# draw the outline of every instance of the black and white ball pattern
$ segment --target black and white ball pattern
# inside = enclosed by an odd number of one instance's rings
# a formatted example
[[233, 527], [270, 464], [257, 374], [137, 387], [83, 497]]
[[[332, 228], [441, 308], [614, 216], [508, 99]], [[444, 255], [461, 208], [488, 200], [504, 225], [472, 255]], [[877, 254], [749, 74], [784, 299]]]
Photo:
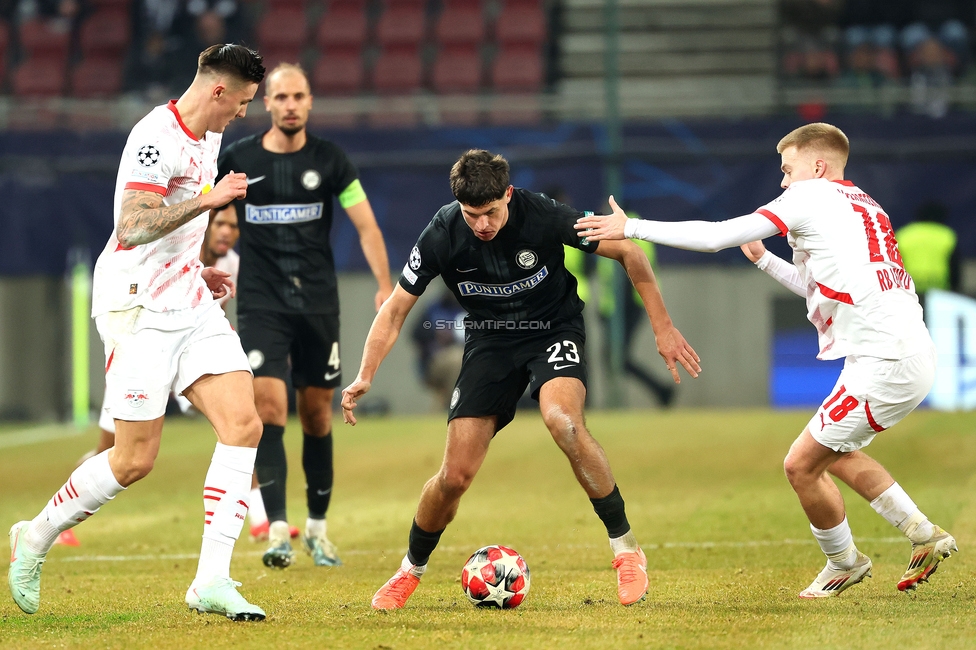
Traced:
[[137, 153], [137, 159], [140, 164], [145, 167], [150, 167], [155, 165], [159, 162], [160, 152], [154, 145], [143, 145]]

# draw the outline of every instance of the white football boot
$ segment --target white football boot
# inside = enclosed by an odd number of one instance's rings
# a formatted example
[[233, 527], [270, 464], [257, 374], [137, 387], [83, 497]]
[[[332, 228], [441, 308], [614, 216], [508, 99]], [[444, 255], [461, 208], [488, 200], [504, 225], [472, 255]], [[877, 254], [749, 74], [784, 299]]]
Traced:
[[8, 572], [8, 585], [12, 596], [17, 605], [27, 614], [36, 613], [39, 607], [40, 597], [40, 576], [42, 566], [46, 558], [46, 554], [37, 554], [28, 549], [24, 541], [24, 535], [31, 521], [22, 521], [13, 525], [9, 532], [9, 536], [11, 551], [10, 564]]
[[236, 588], [242, 584], [229, 578], [216, 577], [204, 583], [200, 584], [193, 583], [187, 591], [185, 600], [190, 609], [202, 613], [213, 613], [225, 615], [229, 619], [236, 621], [260, 621], [266, 619], [266, 614], [263, 609], [246, 601], [239, 593]]
[[933, 525], [934, 531], [931, 537], [924, 542], [912, 545], [912, 553], [909, 566], [896, 587], [901, 591], [914, 590], [920, 582], [927, 582], [929, 577], [935, 572], [942, 561], [950, 556], [952, 551], [959, 551], [956, 542], [952, 535], [937, 526]]
[[872, 562], [869, 557], [857, 550], [857, 559], [853, 567], [849, 569], [831, 569], [829, 562], [812, 583], [798, 595], [801, 599], [809, 599], [835, 596], [850, 587], [861, 582], [867, 577], [871, 577]]

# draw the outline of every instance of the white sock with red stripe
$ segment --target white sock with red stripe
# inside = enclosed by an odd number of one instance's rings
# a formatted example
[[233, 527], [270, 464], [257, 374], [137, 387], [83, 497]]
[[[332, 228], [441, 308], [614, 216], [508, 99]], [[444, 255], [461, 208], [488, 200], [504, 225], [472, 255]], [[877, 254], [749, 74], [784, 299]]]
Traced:
[[205, 582], [215, 577], [228, 578], [231, 559], [235, 543], [241, 532], [248, 509], [248, 497], [256, 454], [256, 448], [229, 446], [218, 442], [205, 481], [203, 495], [205, 511], [205, 521], [202, 546], [195, 582]]
[[29, 525], [24, 540], [30, 550], [37, 553], [46, 553], [54, 543], [60, 533], [71, 528], [87, 519], [124, 489], [117, 481], [109, 465], [108, 450], [87, 460], [72, 472], [68, 480], [51, 499], [42, 511]]

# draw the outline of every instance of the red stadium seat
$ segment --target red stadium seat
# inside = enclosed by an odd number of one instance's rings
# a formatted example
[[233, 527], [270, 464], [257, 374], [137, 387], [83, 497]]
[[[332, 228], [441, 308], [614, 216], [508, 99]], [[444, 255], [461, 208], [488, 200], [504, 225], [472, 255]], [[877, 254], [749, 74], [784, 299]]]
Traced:
[[432, 79], [432, 84], [434, 91], [440, 94], [469, 93], [477, 92], [481, 86], [482, 68], [481, 56], [475, 51], [457, 51], [447, 50], [442, 52], [433, 66]]
[[385, 47], [394, 46], [416, 46], [424, 41], [426, 29], [426, 15], [422, 9], [394, 6], [384, 11], [381, 15], [377, 25], [377, 39], [380, 45]]
[[60, 28], [58, 23], [36, 19], [23, 23], [20, 27], [19, 31], [21, 47], [24, 53], [30, 58], [41, 56], [47, 59], [66, 60], [70, 43], [71, 33], [66, 29]]
[[304, 12], [306, 5], [305, 0], [265, 0], [264, 4], [269, 11], [288, 10], [295, 10]]
[[273, 8], [260, 19], [256, 31], [256, 36], [260, 51], [269, 50], [300, 50], [305, 46], [307, 30], [306, 18], [304, 10], [288, 7], [280, 9]]
[[302, 52], [302, 48], [282, 48], [278, 49], [260, 50], [263, 57], [263, 64], [267, 72], [273, 70], [278, 64], [283, 63], [301, 64]]
[[66, 65], [64, 61], [53, 59], [42, 58], [28, 60], [20, 65], [14, 72], [12, 78], [13, 92], [18, 96], [41, 97], [61, 96], [64, 88]]
[[435, 40], [442, 45], [459, 45], [463, 44], [477, 47], [484, 41], [486, 32], [483, 14], [480, 7], [449, 7], [443, 10], [437, 22], [435, 30]]
[[495, 91], [500, 93], [523, 92], [536, 92], [541, 89], [544, 81], [544, 72], [542, 59], [537, 49], [513, 48], [499, 51], [492, 64], [491, 79]]
[[482, 12], [483, 8], [483, 4], [482, 0], [443, 0], [443, 6], [444, 10], [451, 9], [476, 9]]
[[506, 9], [499, 15], [496, 25], [496, 39], [500, 45], [520, 44], [525, 45], [539, 45], [546, 41], [548, 29], [545, 16], [540, 8], [533, 9], [518, 7]]
[[383, 0], [383, 6], [385, 10], [394, 9], [392, 8], [417, 10], [424, 12], [427, 6], [427, 0]]
[[404, 94], [411, 93], [421, 88], [422, 82], [422, 64], [418, 51], [388, 51], [382, 53], [376, 62], [373, 72], [373, 85], [376, 92], [382, 94]]
[[353, 95], [358, 93], [363, 86], [364, 74], [362, 56], [358, 53], [340, 52], [342, 53], [328, 54], [321, 56], [316, 63], [312, 76], [313, 93], [327, 95]]
[[351, 7], [334, 8], [324, 15], [319, 23], [316, 33], [316, 44], [319, 49], [331, 51], [338, 49], [347, 49], [359, 51], [366, 42], [367, 38], [367, 16], [364, 10]]
[[117, 94], [122, 89], [122, 63], [119, 59], [108, 57], [96, 57], [82, 60], [72, 71], [70, 76], [71, 96], [81, 98], [105, 97]]
[[518, 9], [541, 10], [543, 4], [542, 0], [503, 0], [501, 8], [503, 12], [512, 9]]
[[103, 10], [96, 13], [86, 20], [80, 29], [79, 38], [80, 47], [83, 57], [88, 57], [94, 55], [120, 57], [126, 52], [130, 41], [130, 18], [124, 12], [111, 10]]

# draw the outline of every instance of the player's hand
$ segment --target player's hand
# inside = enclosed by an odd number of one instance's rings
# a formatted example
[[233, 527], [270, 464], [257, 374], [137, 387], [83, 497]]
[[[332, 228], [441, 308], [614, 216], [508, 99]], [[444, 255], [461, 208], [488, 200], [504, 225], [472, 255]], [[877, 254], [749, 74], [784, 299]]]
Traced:
[[763, 255], [767, 251], [762, 241], [754, 241], [749, 243], [741, 245], [740, 248], [745, 255], [752, 263], [756, 263]]
[[370, 389], [372, 383], [358, 378], [354, 382], [345, 388], [342, 393], [341, 405], [344, 423], [355, 426], [357, 422], [353, 412], [357, 405], [356, 400], [367, 393]]
[[393, 290], [392, 286], [388, 287], [381, 287], [377, 292], [374, 297], [374, 306], [376, 311], [378, 312], [382, 305], [389, 297], [392, 294]]
[[239, 200], [245, 198], [247, 189], [247, 175], [244, 173], [236, 173], [231, 170], [228, 174], [221, 179], [208, 194], [204, 195], [210, 209], [220, 208], [230, 203], [235, 200]]
[[701, 370], [699, 356], [687, 342], [678, 330], [673, 326], [656, 336], [658, 352], [664, 360], [676, 384], [680, 384], [680, 377], [677, 370], [677, 364], [680, 363], [693, 378], [697, 378]]
[[202, 278], [203, 278], [216, 301], [228, 295], [232, 297], [236, 296], [236, 288], [234, 283], [230, 278], [230, 273], [219, 270], [213, 267], [205, 267], [201, 273]]
[[613, 213], [609, 215], [595, 215], [584, 217], [578, 220], [575, 226], [578, 236], [589, 241], [612, 240], [620, 240], [625, 239], [624, 232], [624, 227], [627, 222], [628, 218], [612, 196], [609, 196], [609, 203]]

